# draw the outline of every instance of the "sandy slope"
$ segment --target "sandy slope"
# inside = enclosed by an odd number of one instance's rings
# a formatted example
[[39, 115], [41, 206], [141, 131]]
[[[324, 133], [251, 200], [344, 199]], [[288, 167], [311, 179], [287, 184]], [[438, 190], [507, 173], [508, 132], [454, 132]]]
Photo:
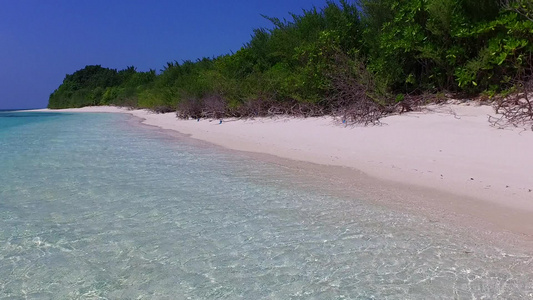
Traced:
[[497, 129], [489, 126], [488, 115], [495, 115], [491, 107], [484, 106], [446, 105], [430, 107], [427, 111], [388, 117], [383, 120], [384, 125], [369, 127], [346, 127], [329, 117], [300, 119], [292, 118], [260, 118], [253, 120], [224, 120], [220, 125], [218, 120], [177, 120], [174, 113], [156, 114], [142, 110], [129, 110], [113, 107], [90, 107], [65, 111], [94, 112], [116, 112], [129, 113], [145, 119], [145, 124], [178, 131], [196, 138], [232, 149], [271, 154], [285, 158], [322, 164], [352, 167], [375, 177], [407, 184], [433, 188], [473, 197], [529, 213], [533, 220], [533, 131], [517, 128]]

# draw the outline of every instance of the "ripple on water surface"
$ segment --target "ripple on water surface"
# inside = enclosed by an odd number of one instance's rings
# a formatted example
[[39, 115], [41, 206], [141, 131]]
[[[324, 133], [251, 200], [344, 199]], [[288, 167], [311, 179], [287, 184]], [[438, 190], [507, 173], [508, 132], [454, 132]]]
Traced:
[[183, 139], [175, 139], [143, 127], [132, 127], [122, 115], [89, 114], [64, 115], [38, 121], [0, 127], [0, 183], [0, 298], [63, 299], [237, 299], [448, 299], [497, 298], [516, 299], [533, 298], [532, 257], [517, 250], [497, 248], [438, 223], [431, 223], [422, 217], [396, 212], [353, 199], [335, 197], [314, 188], [308, 188], [300, 178], [271, 164], [248, 160], [215, 149], [193, 146]]

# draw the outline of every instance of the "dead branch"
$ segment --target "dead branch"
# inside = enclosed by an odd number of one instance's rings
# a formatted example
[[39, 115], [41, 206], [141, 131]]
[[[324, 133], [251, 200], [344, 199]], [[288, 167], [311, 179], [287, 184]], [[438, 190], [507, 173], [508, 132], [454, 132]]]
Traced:
[[193, 97], [188, 97], [184, 99], [178, 104], [178, 108], [176, 114], [178, 118], [185, 119], [192, 118], [196, 119], [202, 117], [202, 110], [203, 104], [201, 100]]
[[331, 82], [332, 88], [331, 94], [327, 99], [327, 105], [330, 109], [333, 116], [340, 118], [344, 124], [352, 124], [375, 125], [380, 124], [379, 119], [387, 113], [386, 105], [382, 104], [373, 89], [375, 85], [372, 76], [366, 69], [362, 62], [355, 62], [346, 55], [342, 53], [338, 53], [335, 57], [336, 67], [334, 70], [330, 70], [328, 76]]
[[519, 71], [514, 82], [514, 90], [506, 97], [502, 97], [496, 100], [493, 105], [496, 113], [501, 115], [499, 117], [489, 117], [489, 121], [491, 125], [498, 128], [502, 128], [510, 125], [515, 127], [524, 126], [529, 127], [530, 125], [533, 131], [533, 55], [531, 52], [527, 58], [526, 67]]
[[202, 101], [202, 105], [201, 116], [205, 118], [218, 119], [224, 117], [226, 114], [226, 106], [227, 108], [226, 101], [221, 96], [215, 95], [210, 95], [203, 98]]
[[499, 117], [489, 117], [489, 121], [492, 126], [499, 128], [510, 126], [518, 127], [521, 126], [530, 126], [533, 131], [533, 79], [529, 79], [528, 81], [517, 84], [515, 92], [508, 96], [500, 99], [495, 102], [494, 106], [495, 112], [501, 116]]

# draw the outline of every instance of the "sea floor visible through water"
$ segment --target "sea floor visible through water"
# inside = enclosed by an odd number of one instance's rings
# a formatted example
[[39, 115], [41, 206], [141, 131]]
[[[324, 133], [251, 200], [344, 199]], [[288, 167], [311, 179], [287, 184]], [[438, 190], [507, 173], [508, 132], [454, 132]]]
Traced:
[[[122, 114], [8, 113], [0, 113], [0, 290], [1, 299], [385, 299], [533, 299], [533, 258], [530, 248], [516, 246], [497, 237], [515, 239], [504, 233], [492, 235], [435, 219], [423, 213], [387, 205], [390, 191], [364, 191], [364, 177], [354, 176], [352, 185], [340, 184], [330, 175], [341, 170], [289, 162], [221, 149], [175, 134], [139, 125], [138, 120]], [[365, 199], [370, 195], [384, 197], [380, 199]]]

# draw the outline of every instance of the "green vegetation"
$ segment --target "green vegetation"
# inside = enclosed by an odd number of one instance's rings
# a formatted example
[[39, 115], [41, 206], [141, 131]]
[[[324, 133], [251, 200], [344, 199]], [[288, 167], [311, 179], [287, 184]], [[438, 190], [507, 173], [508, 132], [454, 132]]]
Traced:
[[155, 71], [137, 72], [133, 66], [120, 71], [94, 66], [88, 66], [66, 77], [60, 87], [50, 95], [49, 108], [79, 107], [90, 105], [118, 105], [153, 109], [160, 112], [177, 111], [180, 117], [188, 118], [232, 116], [244, 117], [287, 113], [306, 116], [329, 114], [337, 115], [350, 122], [372, 123], [384, 114], [399, 110], [409, 110], [414, 105], [438, 98], [445, 92], [471, 96], [480, 94], [493, 96], [516, 87], [518, 82], [529, 80], [532, 74], [533, 56], [533, 5], [531, 0], [502, 1], [498, 0], [360, 0], [357, 4], [345, 1], [329, 2], [322, 8], [305, 11], [300, 15], [292, 14], [290, 20], [269, 19], [273, 25], [273, 29], [258, 29], [254, 31], [250, 41], [234, 54], [179, 63], [170, 61], [158, 76]]
[[139, 72], [132, 66], [120, 71], [112, 69], [104, 68], [99, 65], [87, 66], [85, 68], [65, 77], [62, 84], [50, 95], [48, 108], [55, 108], [80, 107], [94, 105], [107, 105], [112, 104], [128, 106], [136, 106], [138, 101], [138, 95], [148, 88], [149, 84], [155, 80], [156, 76], [154, 69], [147, 72]]

